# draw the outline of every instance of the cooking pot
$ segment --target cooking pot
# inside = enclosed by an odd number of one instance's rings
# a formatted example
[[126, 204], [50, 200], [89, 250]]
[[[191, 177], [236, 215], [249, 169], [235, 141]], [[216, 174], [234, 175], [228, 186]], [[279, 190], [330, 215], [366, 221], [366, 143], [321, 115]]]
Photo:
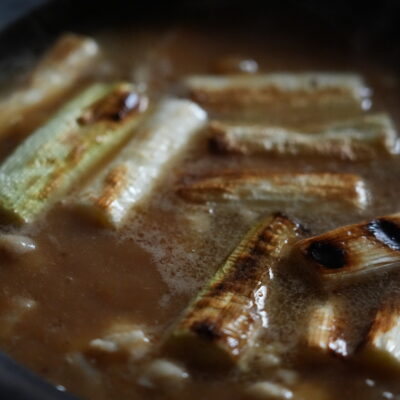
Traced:
[[[0, 2], [0, 87], [12, 77], [16, 77], [26, 69], [26, 63], [21, 61], [38, 56], [62, 32], [69, 31], [87, 34], [98, 28], [110, 28], [139, 21], [143, 23], [179, 19], [193, 19], [205, 25], [222, 27], [228, 24], [235, 24], [239, 27], [257, 27], [262, 32], [284, 31], [289, 35], [305, 35], [315, 41], [325, 40], [327, 34], [332, 40], [346, 43], [353, 56], [368, 53], [372, 64], [400, 66], [400, 2], [393, 0], [382, 0], [378, 2], [360, 2], [353, 4], [347, 0], [339, 0], [327, 3], [316, 0], [247, 1], [229, 0], [188, 1], [180, 0], [141, 2], [132, 0], [95, 1], [53, 0], [40, 0], [20, 1], [8, 0]], [[0, 398], [18, 400], [75, 399], [62, 387], [55, 387], [16, 363], [7, 356], [0, 354]]]

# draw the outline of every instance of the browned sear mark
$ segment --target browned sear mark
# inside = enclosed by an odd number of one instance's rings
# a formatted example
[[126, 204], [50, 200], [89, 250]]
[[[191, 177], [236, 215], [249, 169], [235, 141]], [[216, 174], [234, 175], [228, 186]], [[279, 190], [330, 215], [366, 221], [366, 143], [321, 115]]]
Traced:
[[122, 188], [125, 186], [126, 182], [127, 169], [125, 165], [118, 165], [110, 171], [110, 173], [106, 176], [103, 190], [100, 196], [96, 202], [97, 206], [101, 208], [108, 208], [111, 204], [118, 196]]
[[78, 123], [82, 125], [88, 125], [102, 120], [114, 122], [119, 122], [125, 119], [132, 113], [140, 110], [141, 100], [141, 95], [136, 92], [128, 90], [127, 88], [117, 88], [112, 93], [93, 104], [87, 109], [83, 113], [78, 119]]
[[[210, 91], [199, 88], [189, 89], [189, 97], [195, 101], [207, 107], [212, 107], [221, 110], [227, 110], [238, 105], [243, 106], [263, 106], [271, 104], [285, 104], [289, 107], [299, 107], [299, 103], [304, 107], [310, 103], [322, 103], [330, 99], [334, 99], [349, 96], [349, 91], [347, 88], [333, 87], [322, 88], [317, 91], [311, 91], [298, 89], [295, 93], [285, 91], [278, 87], [272, 86], [265, 88], [259, 88], [255, 89], [243, 87], [244, 88], [229, 88], [218, 91]], [[302, 102], [298, 101], [302, 98]]]

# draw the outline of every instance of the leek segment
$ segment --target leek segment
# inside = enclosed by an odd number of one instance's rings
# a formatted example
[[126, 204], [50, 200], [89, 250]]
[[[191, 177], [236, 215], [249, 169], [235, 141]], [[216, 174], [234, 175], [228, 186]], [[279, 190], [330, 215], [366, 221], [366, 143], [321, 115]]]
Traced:
[[283, 203], [287, 204], [298, 202], [305, 204], [314, 204], [324, 201], [343, 203], [361, 209], [367, 205], [368, 193], [363, 180], [357, 175], [341, 173], [274, 173], [232, 172], [228, 171], [217, 175], [211, 175], [200, 178], [191, 183], [185, 184], [178, 189], [178, 194], [186, 200], [196, 202], [229, 202], [242, 201], [268, 203]]
[[214, 76], [202, 75], [186, 77], [185, 85], [190, 97], [213, 114], [220, 115], [228, 115], [234, 112], [234, 116], [265, 119], [270, 121], [289, 120], [295, 124], [302, 122], [316, 120], [334, 120], [360, 114], [370, 106], [369, 90], [360, 76], [353, 74], [339, 74], [314, 72], [306, 73], [280, 73], [245, 75]]
[[282, 214], [277, 214], [266, 218], [249, 231], [242, 241], [217, 271], [215, 275], [189, 306], [168, 337], [165, 344], [167, 350], [178, 356], [195, 363], [220, 367], [226, 367], [233, 366], [244, 353], [246, 348], [252, 345], [260, 328], [268, 326], [268, 315], [265, 307], [269, 294], [270, 272], [274, 270], [286, 250], [300, 234], [300, 227]]
[[301, 265], [305, 272], [309, 272], [324, 285], [335, 285], [356, 280], [363, 276], [373, 276], [370, 274], [400, 268], [400, 213], [377, 218], [371, 221], [341, 227], [323, 234], [300, 241], [293, 248], [293, 263]]
[[166, 169], [170, 168], [175, 159], [191, 141], [199, 129], [205, 124], [207, 115], [200, 107], [188, 100], [166, 99], [143, 125], [135, 136], [115, 160], [81, 191], [73, 202], [78, 209], [106, 226], [117, 228], [121, 226], [132, 208], [148, 197], [154, 187], [159, 181]]
[[29, 223], [70, 189], [74, 183], [129, 136], [138, 123], [147, 99], [136, 92], [131, 84], [95, 84], [79, 95], [65, 106], [45, 125], [36, 131], [11, 154], [0, 167], [0, 211], [4, 218], [16, 223]]
[[359, 349], [359, 354], [365, 363], [377, 367], [381, 370], [388, 371], [394, 371], [397, 375], [400, 370], [400, 314], [398, 304], [392, 300], [384, 302], [376, 314], [369, 331], [365, 339], [361, 344]]
[[348, 325], [344, 317], [343, 304], [338, 298], [332, 298], [321, 304], [316, 305], [310, 310], [305, 340], [306, 346], [312, 350], [324, 354], [333, 354], [344, 357], [349, 355], [350, 350], [349, 345], [345, 337], [348, 329]]
[[29, 76], [25, 85], [0, 102], [0, 135], [7, 133], [15, 125], [22, 123], [29, 126], [31, 118], [35, 119], [35, 113], [42, 111], [47, 106], [58, 102], [70, 92], [89, 72], [99, 57], [99, 46], [92, 38], [71, 34], [67, 34], [62, 36], [44, 56]]
[[370, 159], [380, 155], [387, 155], [396, 154], [396, 143], [397, 135], [392, 121], [386, 114], [365, 115], [358, 118], [345, 121], [325, 124], [311, 132], [306, 130], [299, 131], [278, 126], [260, 125], [237, 125], [215, 122], [210, 125], [211, 129], [210, 145], [215, 151], [225, 153], [239, 153], [248, 155], [259, 154], [270, 154], [282, 156], [316, 156], [337, 158], [350, 161]]

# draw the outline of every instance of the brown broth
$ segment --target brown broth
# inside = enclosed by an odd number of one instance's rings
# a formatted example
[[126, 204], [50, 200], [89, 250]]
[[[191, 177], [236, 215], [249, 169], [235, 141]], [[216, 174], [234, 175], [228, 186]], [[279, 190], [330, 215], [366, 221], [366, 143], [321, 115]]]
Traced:
[[[20, 229], [38, 243], [38, 251], [16, 259], [1, 258], [0, 317], [13, 311], [9, 300], [18, 296], [36, 301], [37, 305], [14, 326], [11, 334], [0, 334], [0, 347], [15, 359], [51, 381], [84, 398], [97, 399], [245, 399], [244, 386], [260, 380], [281, 381], [278, 370], [285, 368], [296, 372], [298, 379], [289, 386], [296, 399], [373, 399], [400, 394], [400, 382], [353, 363], [328, 358], [319, 363], [296, 357], [295, 345], [304, 310], [315, 295], [302, 281], [280, 277], [275, 284], [269, 311], [272, 325], [261, 336], [257, 350], [276, 340], [285, 346], [283, 364], [275, 368], [261, 368], [256, 365], [248, 371], [214, 375], [210, 372], [191, 370], [191, 377], [183, 388], [171, 390], [160, 388], [148, 389], [138, 383], [149, 360], [160, 357], [158, 344], [182, 310], [235, 246], [251, 224], [264, 215], [278, 210], [296, 218], [314, 234], [339, 226], [398, 211], [400, 157], [358, 163], [292, 158], [223, 156], [209, 155], [205, 142], [200, 140], [163, 179], [150, 201], [144, 204], [122, 231], [115, 233], [93, 226], [60, 204], [34, 225]], [[356, 71], [362, 74], [374, 91], [374, 110], [385, 110], [399, 123], [399, 79], [390, 69], [369, 63], [367, 57], [353, 57], [346, 46], [331, 47], [273, 35], [262, 38], [256, 31], [209, 29], [183, 25], [98, 32], [95, 36], [106, 51], [106, 61], [101, 69], [102, 77], [146, 80], [154, 99], [161, 94], [179, 92], [178, 78], [191, 73], [208, 73], [215, 61], [225, 55], [237, 54], [256, 59], [262, 72], [310, 70]], [[184, 173], [198, 175], [206, 171], [217, 171], [226, 167], [239, 169], [247, 167], [272, 171], [342, 171], [359, 173], [367, 182], [374, 201], [364, 212], [340, 208], [311, 212], [296, 204], [280, 207], [186, 204], [176, 196], [174, 189]], [[152, 350], [147, 358], [134, 362], [105, 362], [87, 356], [88, 369], [83, 370], [75, 363], [68, 362], [68, 355], [81, 353], [91, 340], [102, 336], [109, 323], [127, 321], [145, 327], [151, 339]], [[349, 313], [354, 324], [361, 329], [377, 302], [382, 288], [395, 292], [400, 289], [398, 273], [382, 275], [379, 281], [343, 289], [340, 295], [350, 299]]]

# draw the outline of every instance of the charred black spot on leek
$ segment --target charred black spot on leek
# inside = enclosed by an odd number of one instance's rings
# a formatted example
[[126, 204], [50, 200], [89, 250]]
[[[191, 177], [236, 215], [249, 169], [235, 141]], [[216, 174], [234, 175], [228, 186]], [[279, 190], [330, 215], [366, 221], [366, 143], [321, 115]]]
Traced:
[[387, 219], [381, 218], [382, 219], [377, 219], [371, 222], [367, 225], [367, 230], [380, 242], [384, 244], [393, 250], [400, 251], [400, 226], [393, 222]]
[[125, 88], [121, 88], [121, 90], [117, 91], [110, 96], [100, 100], [89, 108], [78, 118], [78, 122], [82, 125], [86, 125], [97, 122], [97, 121], [106, 120], [117, 122], [121, 121], [134, 111], [139, 109], [141, 98], [138, 93], [130, 91]]
[[400, 214], [394, 214], [366, 222], [340, 227], [329, 232], [300, 241], [295, 245], [292, 254], [293, 265], [299, 265], [303, 267], [305, 272], [309, 272], [319, 279], [323, 285], [335, 285], [346, 282], [351, 283], [361, 276], [369, 276], [374, 273], [400, 268]]
[[228, 145], [227, 145], [222, 141], [221, 141], [219, 137], [215, 136], [216, 137], [211, 137], [208, 142], [208, 147], [210, 151], [210, 152], [218, 154], [221, 153], [221, 154], [230, 152], [231, 150]]
[[221, 333], [219, 332], [218, 328], [213, 322], [207, 321], [198, 321], [192, 325], [191, 330], [202, 338], [208, 341], [213, 341], [218, 339], [221, 337]]
[[346, 264], [346, 254], [343, 248], [334, 243], [326, 241], [319, 241], [311, 244], [307, 250], [308, 256], [320, 264], [324, 267], [331, 269], [336, 269], [343, 268]]

